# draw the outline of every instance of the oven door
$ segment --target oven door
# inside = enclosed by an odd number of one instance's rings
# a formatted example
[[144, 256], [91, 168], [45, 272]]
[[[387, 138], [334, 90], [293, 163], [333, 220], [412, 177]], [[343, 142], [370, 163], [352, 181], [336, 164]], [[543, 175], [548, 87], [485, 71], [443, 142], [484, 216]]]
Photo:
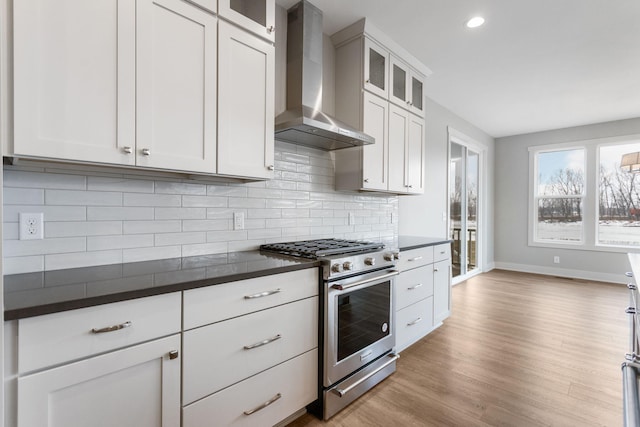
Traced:
[[393, 289], [394, 278], [399, 272], [395, 270], [382, 270], [332, 282], [324, 282], [327, 287], [325, 306], [324, 386], [328, 387], [393, 349], [395, 345], [395, 337]]

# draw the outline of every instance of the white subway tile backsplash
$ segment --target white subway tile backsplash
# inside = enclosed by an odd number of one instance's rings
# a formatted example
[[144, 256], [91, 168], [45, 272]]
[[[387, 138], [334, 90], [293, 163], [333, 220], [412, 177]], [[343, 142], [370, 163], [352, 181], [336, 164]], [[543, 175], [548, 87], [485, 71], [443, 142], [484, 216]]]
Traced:
[[44, 219], [45, 223], [49, 221], [83, 221], [87, 219], [87, 208], [83, 206], [65, 206], [61, 207], [57, 206], [48, 206], [42, 205], [35, 208], [34, 205], [4, 205], [3, 214], [3, 222], [19, 222], [19, 213], [33, 213], [42, 212], [44, 215]]
[[122, 201], [123, 197], [122, 193], [118, 192], [88, 191], [64, 190], [53, 190], [47, 189], [45, 192], [45, 203], [48, 205], [61, 205], [84, 206], [122, 206]]
[[47, 222], [44, 229], [44, 234], [45, 238], [64, 237], [85, 236], [114, 235], [121, 234], [123, 228], [122, 221], [70, 221], [68, 222]]
[[49, 173], [37, 173], [15, 170], [9, 170], [5, 169], [3, 184], [5, 188], [32, 188], [45, 189], [49, 188], [62, 189], [86, 189], [86, 177], [79, 175], [73, 175]]
[[178, 182], [171, 182], [157, 181], [155, 184], [155, 191], [156, 193], [190, 195], [207, 195], [207, 186], [203, 184], [182, 183]]
[[[314, 238], [365, 238], [393, 242], [399, 226], [391, 223], [391, 213], [397, 214], [398, 200], [396, 196], [339, 192], [334, 191], [333, 153], [276, 141], [275, 180], [244, 183], [205, 183], [162, 174], [140, 177], [115, 168], [112, 172], [62, 164], [52, 169], [7, 165], [4, 170], [4, 270], [6, 274], [190, 256], [204, 256], [232, 251], [256, 249], [262, 243]], [[44, 212], [45, 240], [19, 241], [17, 220], [19, 212]], [[237, 212], [245, 214], [244, 230], [233, 230], [233, 214]], [[355, 214], [355, 225], [348, 225], [348, 212]], [[115, 285], [105, 281], [96, 292]]]
[[159, 220], [166, 219], [205, 219], [207, 215], [206, 208], [155, 208], [155, 219]]
[[5, 240], [3, 246], [3, 256], [11, 257], [37, 255], [41, 255], [57, 253], [77, 252], [86, 250], [86, 239], [83, 237], [73, 237], [69, 238], [56, 238], [40, 240]]
[[181, 232], [182, 225], [181, 221], [177, 220], [153, 220], [149, 221], [123, 221], [123, 234], [163, 233], [178, 232]]
[[154, 193], [154, 181], [150, 180], [144, 180], [130, 179], [119, 177], [97, 177], [89, 176], [87, 179], [87, 190], [108, 191], [115, 191], [135, 193]]
[[87, 219], [95, 221], [102, 220], [154, 220], [154, 208], [148, 207], [87, 207]]
[[188, 196], [184, 195], [186, 196], [182, 196], [182, 207], [216, 207], [223, 208], [227, 207], [228, 200], [227, 197], [217, 196]]
[[181, 246], [161, 246], [161, 247], [126, 249], [122, 249], [122, 254], [123, 262], [135, 262], [171, 258], [178, 258], [182, 256]]
[[186, 257], [191, 256], [196, 256], [208, 254], [223, 253], [228, 252], [228, 246], [227, 242], [221, 242], [217, 243], [206, 243], [202, 244], [182, 245], [182, 256]]
[[182, 198], [180, 195], [160, 194], [150, 194], [128, 193], [124, 193], [123, 206], [133, 206], [172, 207], [180, 207], [182, 202]]
[[160, 246], [179, 245], [186, 244], [205, 243], [207, 240], [207, 236], [206, 232], [182, 232], [178, 233], [171, 233], [155, 234], [155, 246]]
[[87, 251], [95, 251], [115, 249], [148, 247], [154, 246], [154, 234], [148, 234], [144, 235], [140, 234], [138, 235], [127, 235], [105, 236], [93, 236], [87, 237]]
[[3, 192], [3, 202], [7, 205], [40, 205], [44, 204], [44, 189], [15, 188], [6, 188]]

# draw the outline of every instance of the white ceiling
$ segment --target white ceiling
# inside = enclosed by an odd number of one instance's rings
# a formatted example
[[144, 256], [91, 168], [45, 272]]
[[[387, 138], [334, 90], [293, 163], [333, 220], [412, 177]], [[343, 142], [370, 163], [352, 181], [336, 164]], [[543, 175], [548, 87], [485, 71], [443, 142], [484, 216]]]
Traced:
[[[494, 137], [498, 137], [622, 119], [640, 117], [640, 0], [323, 0], [310, 0], [324, 13], [324, 32], [329, 35], [365, 16], [376, 26], [417, 58], [434, 72], [424, 85], [427, 96]], [[474, 15], [483, 15], [487, 21], [484, 26], [471, 30], [464, 27], [464, 22]], [[287, 8], [298, 0], [276, 0], [277, 4]]]

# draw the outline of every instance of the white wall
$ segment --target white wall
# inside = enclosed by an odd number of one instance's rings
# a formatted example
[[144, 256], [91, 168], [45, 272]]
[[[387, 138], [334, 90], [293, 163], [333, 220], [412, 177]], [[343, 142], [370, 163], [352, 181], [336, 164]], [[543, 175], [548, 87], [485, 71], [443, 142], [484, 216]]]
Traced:
[[[528, 148], [533, 146], [636, 134], [640, 133], [640, 118], [632, 119], [528, 134], [496, 139], [496, 154], [495, 219], [496, 223], [495, 240], [495, 251], [496, 267], [501, 268], [571, 277], [625, 283], [623, 273], [629, 269], [625, 253], [532, 247], [528, 246], [528, 185], [529, 175], [528, 164], [529, 160]], [[553, 256], [560, 256], [561, 264], [553, 264]]]
[[450, 238], [447, 228], [447, 221], [443, 221], [443, 213], [447, 214], [448, 130], [449, 126], [471, 138], [486, 149], [487, 207], [486, 211], [487, 229], [483, 246], [484, 256], [482, 270], [492, 269], [494, 247], [493, 240], [494, 168], [494, 139], [476, 127], [462, 119], [427, 97], [425, 106], [426, 116], [425, 194], [417, 196], [399, 196], [399, 234], [404, 235], [409, 235]]

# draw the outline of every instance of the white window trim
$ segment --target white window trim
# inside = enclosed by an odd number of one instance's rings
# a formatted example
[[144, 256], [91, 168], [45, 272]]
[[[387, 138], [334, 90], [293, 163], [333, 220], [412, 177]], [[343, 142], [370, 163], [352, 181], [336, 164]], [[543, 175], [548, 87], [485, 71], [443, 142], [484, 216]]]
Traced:
[[[597, 201], [599, 184], [599, 147], [606, 145], [611, 145], [640, 139], [640, 134], [631, 134], [612, 137], [600, 138], [528, 147], [529, 154], [528, 225], [528, 245], [534, 247], [582, 250], [604, 252], [613, 252], [626, 253], [632, 251], [640, 251], [640, 246], [630, 246], [603, 244], [597, 243], [598, 215], [598, 205]], [[542, 152], [571, 150], [569, 149], [585, 148], [585, 192], [583, 200], [583, 217], [582, 242], [550, 241], [536, 241], [534, 231], [537, 218], [536, 190], [535, 186], [537, 179], [537, 153]]]

